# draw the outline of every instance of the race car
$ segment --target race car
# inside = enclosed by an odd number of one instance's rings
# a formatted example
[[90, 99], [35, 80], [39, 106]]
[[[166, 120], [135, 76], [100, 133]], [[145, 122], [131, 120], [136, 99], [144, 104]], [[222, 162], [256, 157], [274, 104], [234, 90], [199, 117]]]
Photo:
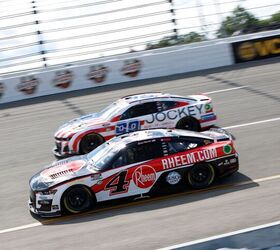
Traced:
[[216, 116], [213, 110], [211, 99], [204, 95], [194, 95], [186, 97], [175, 95], [159, 93], [142, 93], [123, 97], [113, 103], [98, 113], [90, 114], [70, 121], [60, 127], [55, 134], [55, 146], [53, 150], [54, 155], [58, 158], [65, 158], [74, 155], [84, 154], [88, 153], [104, 142], [117, 135], [140, 130], [154, 128], [177, 128], [198, 131], [206, 129], [215, 124], [216, 120]]
[[89, 210], [98, 202], [128, 197], [138, 197], [152, 195], [163, 189], [168, 190], [180, 185], [198, 189], [207, 187], [212, 184], [215, 179], [230, 175], [237, 171], [239, 166], [237, 153], [234, 147], [232, 137], [224, 131], [214, 131], [196, 132], [178, 129], [152, 129], [128, 133], [115, 137], [104, 143], [88, 154], [80, 156], [75, 156], [55, 162], [33, 176], [30, 180], [30, 194], [29, 207], [32, 212], [44, 217], [58, 216], [64, 213], [78, 213]]

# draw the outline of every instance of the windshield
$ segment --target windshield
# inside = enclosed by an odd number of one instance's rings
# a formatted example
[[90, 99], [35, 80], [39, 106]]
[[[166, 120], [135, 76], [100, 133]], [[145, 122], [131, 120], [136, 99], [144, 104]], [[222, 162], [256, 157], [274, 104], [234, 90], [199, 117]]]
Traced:
[[110, 120], [117, 114], [125, 107], [128, 105], [125, 101], [123, 101], [117, 100], [119, 101], [114, 102], [105, 108], [99, 113], [104, 119], [109, 120]]
[[89, 165], [89, 170], [102, 170], [106, 169], [108, 165], [111, 161], [116, 155], [120, 150], [126, 146], [125, 143], [104, 143], [98, 147], [90, 153], [87, 156], [88, 159], [90, 164]]

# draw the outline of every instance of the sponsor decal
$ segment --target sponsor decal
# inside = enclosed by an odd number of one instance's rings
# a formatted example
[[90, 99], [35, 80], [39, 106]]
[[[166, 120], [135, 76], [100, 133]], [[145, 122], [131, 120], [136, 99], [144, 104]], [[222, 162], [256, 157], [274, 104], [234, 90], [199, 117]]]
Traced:
[[201, 120], [206, 121], [215, 119], [216, 117], [214, 113], [210, 113], [212, 114], [203, 115], [201, 116]]
[[17, 88], [19, 91], [24, 93], [28, 95], [34, 94], [37, 89], [39, 84], [39, 80], [34, 76], [33, 75], [29, 75], [29, 76], [22, 77], [20, 78], [20, 82], [17, 86]]
[[135, 77], [139, 74], [142, 67], [142, 64], [140, 60], [136, 59], [132, 59], [130, 60], [126, 60], [122, 69], [121, 70], [124, 76], [125, 75], [131, 77]]
[[232, 151], [232, 146], [230, 145], [225, 145], [223, 148], [223, 152], [226, 154], [230, 154]]
[[205, 103], [205, 110], [206, 112], [211, 110], [213, 108], [211, 103], [207, 103], [206, 105]]
[[91, 180], [93, 181], [94, 180], [98, 180], [102, 179], [102, 177], [100, 173], [95, 174], [91, 175]]
[[151, 118], [145, 121], [148, 123], [161, 122], [167, 119], [172, 120], [179, 119], [186, 116], [195, 116], [202, 113], [202, 109], [203, 105], [201, 104], [199, 105], [191, 106], [174, 109], [163, 112], [159, 112], [154, 114], [149, 115], [149, 118]]
[[55, 73], [55, 77], [53, 81], [53, 85], [56, 87], [64, 89], [68, 88], [71, 84], [73, 79], [73, 75], [72, 71], [68, 70], [60, 70], [56, 72]]
[[140, 130], [141, 126], [140, 121], [138, 120], [134, 120], [136, 121], [123, 122], [117, 123], [116, 126], [116, 135], [117, 135], [121, 134], [135, 131]]
[[132, 177], [133, 181], [137, 187], [142, 188], [148, 188], [152, 186], [155, 183], [156, 179], [156, 171], [150, 166], [146, 165], [142, 165], [135, 170]]
[[206, 149], [193, 152], [179, 155], [171, 157], [166, 158], [161, 160], [162, 162], [163, 169], [169, 169], [186, 165], [191, 165], [195, 163], [212, 159], [217, 157], [217, 152], [215, 148], [209, 148], [211, 149]]
[[234, 55], [235, 63], [239, 63], [248, 61], [257, 60], [273, 57], [279, 56], [280, 54], [280, 35], [276, 35], [274, 36], [264, 37], [256, 39], [252, 39], [247, 41], [232, 43], [232, 47]]
[[1, 83], [0, 81], [0, 98], [2, 98], [2, 96], [3, 96], [5, 91], [5, 87], [4, 83]]
[[177, 172], [175, 171], [170, 172], [166, 177], [166, 180], [169, 184], [174, 185], [178, 184], [181, 179], [181, 175]]
[[237, 159], [236, 158], [232, 158], [230, 159], [226, 159], [218, 164], [218, 166], [228, 166], [236, 163], [237, 161]]
[[105, 81], [108, 72], [108, 68], [101, 64], [99, 65], [91, 66], [90, 69], [89, 73], [87, 75], [88, 79], [94, 82], [95, 83], [101, 83]]

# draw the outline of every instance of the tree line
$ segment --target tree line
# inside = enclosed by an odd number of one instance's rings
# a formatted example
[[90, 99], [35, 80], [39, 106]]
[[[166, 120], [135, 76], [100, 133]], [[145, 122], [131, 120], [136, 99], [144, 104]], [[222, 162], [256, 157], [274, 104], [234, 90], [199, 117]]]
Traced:
[[[237, 6], [231, 13], [231, 14], [224, 19], [216, 32], [216, 38], [223, 38], [236, 35], [253, 33], [267, 30], [280, 29], [280, 11], [276, 12], [270, 17], [266, 19], [259, 19], [253, 14], [241, 6]], [[190, 32], [183, 35], [179, 35], [167, 36], [163, 38], [158, 42], [153, 44], [147, 44], [146, 49], [152, 49], [166, 47], [174, 45], [183, 44], [187, 44], [191, 43], [204, 41], [208, 40], [207, 36], [203, 34], [196, 32]]]

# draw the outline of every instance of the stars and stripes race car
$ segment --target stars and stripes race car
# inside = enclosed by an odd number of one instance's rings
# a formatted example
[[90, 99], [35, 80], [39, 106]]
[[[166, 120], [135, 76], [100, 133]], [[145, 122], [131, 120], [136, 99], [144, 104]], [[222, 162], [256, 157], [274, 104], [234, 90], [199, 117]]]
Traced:
[[116, 101], [98, 113], [91, 114], [72, 120], [61, 126], [55, 134], [55, 142], [56, 146], [53, 150], [54, 155], [58, 158], [64, 158], [73, 155], [85, 154], [88, 153], [101, 144], [115, 136], [125, 133], [140, 130], [154, 128], [177, 128], [198, 131], [206, 129], [215, 124], [216, 120], [216, 116], [213, 110], [211, 99], [204, 95], [193, 95], [185, 97], [176, 95], [157, 93], [144, 93], [130, 96], [126, 96]]
[[134, 198], [140, 196], [158, 194], [162, 190], [171, 190], [178, 185], [189, 186], [193, 188], [204, 188], [212, 184], [214, 180], [231, 174], [238, 170], [238, 155], [234, 147], [232, 137], [224, 131], [214, 131], [196, 132], [178, 129], [152, 129], [128, 133], [115, 137], [104, 143], [88, 154], [80, 156], [75, 156], [55, 162], [32, 177], [29, 182], [31, 190], [29, 204], [31, 212], [47, 217], [60, 215], [64, 213], [77, 213], [91, 209], [97, 202], [128, 197]]

